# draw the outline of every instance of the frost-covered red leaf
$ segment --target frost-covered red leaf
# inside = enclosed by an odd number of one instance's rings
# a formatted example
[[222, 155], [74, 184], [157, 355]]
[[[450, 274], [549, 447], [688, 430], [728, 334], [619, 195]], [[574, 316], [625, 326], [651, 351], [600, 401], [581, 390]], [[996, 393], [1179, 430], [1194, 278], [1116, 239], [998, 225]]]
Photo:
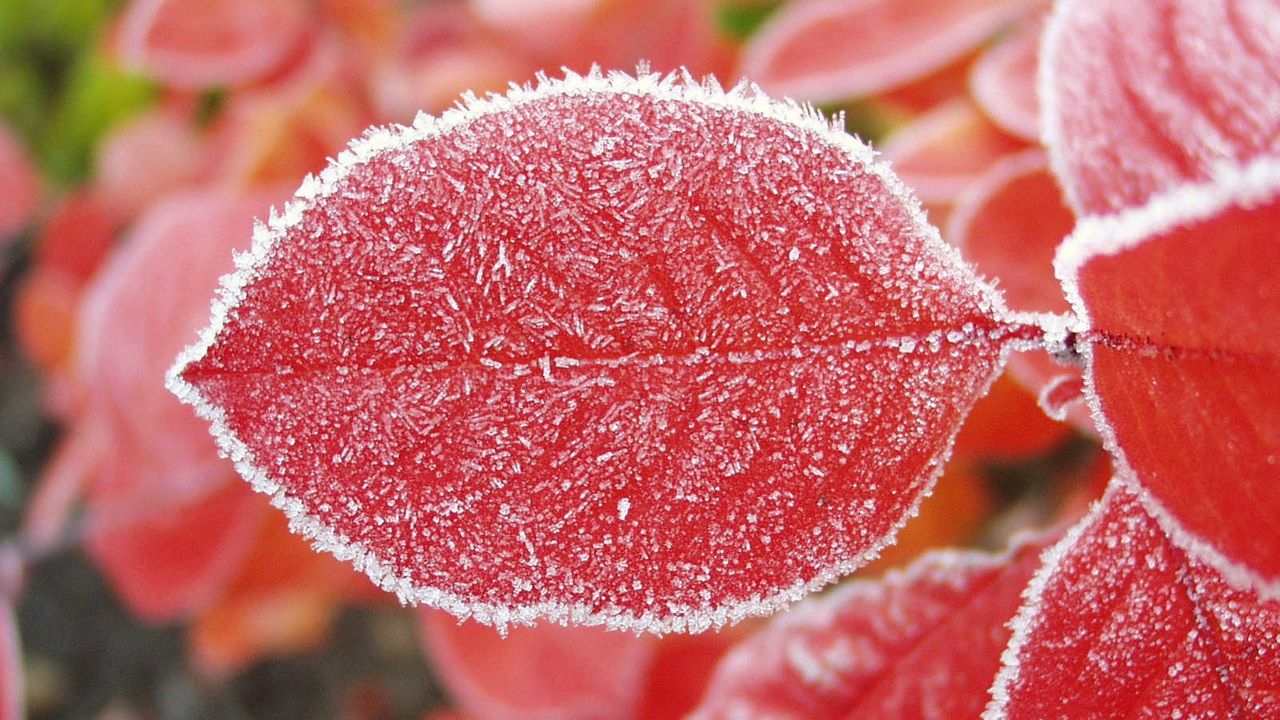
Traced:
[[406, 127], [374, 132], [299, 191], [299, 200], [260, 231], [216, 308], [212, 326], [170, 373], [171, 388], [212, 422], [223, 448], [319, 545], [349, 559], [402, 598], [500, 624], [544, 617], [656, 630], [697, 630], [772, 610], [868, 560], [904, 520], [938, 472], [962, 416], [991, 381], [1011, 340], [1037, 331], [1011, 323], [996, 292], [979, 281], [926, 223], [915, 202], [866, 147], [807, 110], [771, 101], [746, 86], [729, 93], [672, 77], [594, 76], [547, 82]]
[[816, 101], [834, 101], [875, 93], [923, 77], [966, 54], [1034, 4], [1035, 0], [829, 0], [788, 3], [752, 40], [744, 51], [743, 73], [771, 92]]
[[985, 718], [989, 720], [1104, 718], [1280, 718], [1280, 604], [1230, 586], [1212, 567], [1191, 558], [1174, 545], [1123, 484], [1114, 483], [1102, 503], [1054, 549], [1031, 584]]
[[1113, 0], [1067, 0], [1056, 4], [1042, 48], [1040, 91], [1044, 121], [1044, 138], [1071, 205], [1081, 213], [1101, 213], [1142, 204], [1151, 196], [1190, 180], [1206, 180], [1217, 166], [1228, 161], [1239, 163], [1280, 150], [1280, 72], [1280, 4], [1256, 0], [1156, 0], [1144, 2], [1117, 2]]
[[1280, 597], [1280, 367], [1280, 247], [1275, 234], [1280, 222], [1280, 161], [1260, 161], [1241, 171], [1223, 170], [1210, 184], [1190, 186], [1160, 197], [1144, 208], [1112, 217], [1083, 221], [1058, 254], [1058, 271], [1083, 323], [1080, 348], [1089, 359], [1088, 377], [1100, 426], [1112, 452], [1132, 471], [1121, 474], [1150, 493], [1152, 511], [1175, 540], [1243, 586], [1255, 586], [1271, 597]]
[[722, 662], [693, 720], [768, 718], [775, 720], [951, 718], [976, 717], [988, 701], [988, 690], [1011, 632], [1005, 627], [1019, 607], [1023, 589], [1041, 563], [1039, 557], [1045, 542], [1022, 542], [1007, 555], [995, 556], [974, 552], [941, 551], [925, 556], [903, 572], [894, 572], [881, 581], [855, 581], [829, 595], [802, 603], [730, 652]]

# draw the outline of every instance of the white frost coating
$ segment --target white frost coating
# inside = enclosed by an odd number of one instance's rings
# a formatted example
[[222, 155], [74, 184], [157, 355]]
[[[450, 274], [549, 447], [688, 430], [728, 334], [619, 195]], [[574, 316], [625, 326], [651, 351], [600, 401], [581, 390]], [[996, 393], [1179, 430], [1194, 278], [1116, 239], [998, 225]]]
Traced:
[[1042, 554], [1042, 564], [1023, 592], [1023, 604], [1008, 626], [1013, 632], [1009, 642], [1001, 656], [1001, 668], [997, 674], [990, 692], [992, 698], [983, 713], [982, 720], [1006, 720], [1011, 689], [1018, 679], [1020, 670], [1019, 656], [1037, 625], [1043, 601], [1044, 590], [1063, 559], [1080, 537], [1098, 521], [1107, 503], [1119, 488], [1114, 478], [1102, 499], [1095, 502], [1086, 517], [1068, 531], [1062, 539]]
[[[335, 532], [264, 472], [248, 447], [229, 430], [223, 410], [212, 404], [180, 376], [186, 368], [204, 357], [244, 295], [244, 288], [257, 279], [272, 258], [276, 245], [305, 214], [332, 195], [352, 171], [382, 153], [409, 149], [413, 144], [440, 135], [484, 117], [544, 98], [569, 95], [618, 94], [684, 102], [757, 115], [803, 130], [839, 148], [883, 183], [887, 191], [906, 208], [914, 224], [925, 231], [925, 239], [945, 262], [969, 272], [991, 315], [1008, 323], [1029, 315], [1010, 312], [997, 289], [977, 277], [955, 249], [944, 243], [915, 198], [874, 151], [808, 105], [770, 99], [755, 86], [744, 82], [725, 92], [714, 81], [699, 83], [686, 71], [664, 76], [642, 70], [634, 77], [618, 71], [603, 75], [597, 68], [585, 76], [568, 72], [562, 80], [540, 76], [536, 85], [512, 86], [505, 95], [464, 95], [460, 105], [435, 118], [420, 113], [411, 127], [396, 125], [371, 129], [353, 142], [317, 176], [308, 176], [281, 214], [272, 209], [268, 222], [255, 224], [250, 252], [235, 254], [236, 271], [222, 278], [219, 293], [212, 303], [210, 324], [200, 332], [198, 341], [184, 350], [166, 374], [166, 387], [209, 423], [221, 453], [233, 461], [238, 472], [288, 516], [291, 529], [309, 539], [315, 548], [354, 565], [382, 589], [396, 594], [402, 603], [427, 605], [504, 629], [511, 624], [532, 625], [537, 619], [654, 633], [699, 632], [775, 612], [875, 559], [907, 521], [918, 514], [920, 501], [930, 494], [951, 452], [958, 429], [952, 433], [913, 506], [871, 549], [768, 596], [741, 598], [714, 607], [666, 606], [667, 613], [646, 612], [638, 617], [612, 605], [596, 611], [582, 605], [552, 602], [510, 606], [473, 602], [435, 588], [415, 585], [373, 550]], [[1004, 366], [1013, 347], [1004, 342], [997, 368]], [[984, 394], [997, 375], [987, 381]]]
[[1208, 182], [1189, 183], [1157, 196], [1141, 207], [1110, 215], [1085, 217], [1060, 247], [1055, 258], [1055, 273], [1078, 319], [1078, 326], [1074, 329], [1082, 337], [1076, 349], [1084, 362], [1084, 396], [1104, 445], [1113, 457], [1117, 476], [1140, 500], [1143, 506], [1178, 547], [1212, 566], [1234, 586], [1259, 593], [1264, 599], [1280, 599], [1280, 580], [1263, 577], [1244, 565], [1225, 556], [1212, 545], [1189, 531], [1142, 485], [1117, 440], [1114, 428], [1106, 418], [1094, 383], [1092, 344], [1087, 340], [1092, 321], [1079, 291], [1078, 272], [1093, 258], [1115, 255], [1141, 245], [1151, 238], [1214, 215], [1231, 206], [1248, 206], [1274, 199], [1280, 192], [1280, 160], [1263, 157], [1241, 167], [1223, 164]]

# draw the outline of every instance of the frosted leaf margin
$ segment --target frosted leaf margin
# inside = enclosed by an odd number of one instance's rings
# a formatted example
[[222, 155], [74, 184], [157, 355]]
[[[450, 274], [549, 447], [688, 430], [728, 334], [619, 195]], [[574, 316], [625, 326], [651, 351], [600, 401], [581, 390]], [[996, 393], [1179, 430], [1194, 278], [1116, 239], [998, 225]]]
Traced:
[[[1262, 157], [1241, 167], [1224, 162], [1207, 182], [1191, 182], [1158, 195], [1143, 206], [1113, 214], [1083, 217], [1069, 237], [1060, 245], [1054, 262], [1056, 275], [1078, 321], [1073, 330], [1083, 338], [1092, 327], [1091, 317], [1079, 291], [1078, 272], [1093, 258], [1115, 255], [1139, 246], [1150, 239], [1186, 225], [1206, 219], [1232, 206], [1248, 207], [1280, 197], [1280, 158]], [[1210, 565], [1235, 587], [1258, 593], [1263, 599], [1280, 599], [1280, 578], [1269, 578], [1230, 558], [1187, 528], [1143, 485], [1118, 442], [1114, 429], [1104, 413], [1093, 375], [1093, 344], [1081, 341], [1076, 348], [1084, 361], [1084, 396], [1103, 443], [1115, 462], [1117, 479], [1139, 498], [1140, 502], [1176, 546]]]
[[[638, 616], [615, 606], [596, 610], [581, 605], [553, 602], [511, 606], [469, 601], [452, 593], [414, 583], [371, 549], [336, 532], [261, 469], [249, 448], [229, 430], [224, 411], [204, 398], [197, 389], [180, 377], [189, 365], [202, 359], [217, 339], [233, 309], [245, 298], [245, 288], [263, 274], [278, 244], [306, 213], [332, 195], [352, 171], [386, 152], [397, 151], [480, 119], [549, 97], [600, 94], [619, 94], [690, 103], [760, 116], [804, 130], [847, 153], [853, 161], [882, 182], [887, 192], [904, 206], [939, 259], [969, 273], [985, 305], [996, 319], [1044, 327], [1049, 342], [1061, 341], [1061, 317], [1009, 311], [1000, 292], [977, 275], [956, 249], [943, 242], [936, 228], [928, 222], [918, 200], [869, 146], [843, 130], [841, 118], [828, 119], [810, 105], [768, 98], [757, 86], [742, 81], [727, 92], [713, 79], [698, 81], [686, 70], [661, 75], [641, 66], [635, 75], [595, 68], [583, 76], [566, 70], [562, 80], [538, 74], [536, 84], [510, 85], [506, 94], [479, 97], [469, 92], [438, 118], [420, 112], [411, 126], [395, 125], [372, 128], [349, 144], [318, 176], [308, 175], [281, 213], [272, 208], [267, 222], [256, 222], [249, 252], [234, 253], [235, 271], [222, 277], [217, 297], [212, 302], [210, 325], [201, 330], [197, 341], [182, 351], [166, 374], [166, 387], [207, 422], [222, 454], [233, 462], [238, 472], [288, 517], [291, 530], [307, 538], [315, 548], [350, 563], [384, 590], [396, 594], [402, 604], [430, 606], [504, 630], [508, 625], [532, 625], [540, 618], [561, 624], [602, 625], [615, 630], [695, 633], [728, 625], [749, 617], [770, 615], [875, 559], [892, 542], [903, 525], [918, 514], [920, 501], [930, 494], [951, 453], [957, 431], [952, 433], [915, 503], [881, 539], [868, 550], [765, 597], [756, 596], [703, 607], [666, 606], [667, 613], [646, 612]], [[1002, 342], [997, 367], [1002, 368], [1013, 350], [1041, 347], [1041, 342], [1023, 339]]]

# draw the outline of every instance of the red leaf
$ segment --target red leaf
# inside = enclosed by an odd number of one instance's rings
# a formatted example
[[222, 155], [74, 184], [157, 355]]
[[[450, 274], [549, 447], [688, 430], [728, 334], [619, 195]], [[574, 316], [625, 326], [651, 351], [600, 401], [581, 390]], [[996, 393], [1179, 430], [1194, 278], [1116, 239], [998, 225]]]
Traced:
[[1054, 275], [1052, 263], [1056, 249], [1074, 227], [1075, 217], [1064, 204], [1056, 181], [1048, 171], [1047, 160], [1040, 150], [1028, 150], [999, 160], [963, 195], [948, 223], [946, 236], [985, 276], [998, 278], [1005, 297], [1011, 307], [1022, 311], [1064, 313], [1070, 310]]
[[1083, 322], [1080, 347], [1089, 362], [1088, 379], [1104, 437], [1120, 462], [1122, 478], [1139, 483], [1153, 498], [1152, 510], [1173, 539], [1245, 587], [1259, 587], [1268, 597], [1280, 597], [1280, 392], [1280, 248], [1274, 233], [1280, 218], [1280, 163], [1264, 160], [1243, 171], [1224, 171], [1212, 185], [1190, 186], [1159, 198], [1144, 208], [1109, 218], [1084, 221], [1059, 252], [1058, 270]]
[[155, 76], [170, 85], [185, 89], [200, 89], [211, 86], [240, 85], [264, 78], [284, 65], [301, 47], [308, 31], [309, 15], [307, 4], [300, 0], [132, 0], [121, 15], [117, 34], [118, 52], [125, 63]]
[[170, 373], [172, 389], [206, 416], [244, 475], [283, 506], [306, 532], [404, 598], [499, 624], [542, 617], [656, 630], [701, 629], [774, 609], [864, 562], [896, 530], [936, 475], [962, 416], [990, 381], [1012, 336], [1037, 331], [1010, 324], [994, 291], [980, 283], [926, 224], [915, 202], [860, 143], [807, 112], [742, 89], [727, 93], [672, 78], [592, 77], [555, 81], [367, 138], [299, 192], [300, 200], [255, 237], [255, 252], [229, 282], [211, 328]]
[[421, 613], [423, 638], [434, 669], [458, 709], [475, 720], [626, 720], [635, 716], [657, 641], [651, 637], [608, 631], [603, 628], [565, 627], [551, 624], [511, 629], [505, 637], [477, 623], [462, 623], [446, 613], [430, 610]]
[[1034, 4], [1034, 0], [829, 0], [825, 2], [800, 2], [788, 4], [754, 37], [744, 51], [743, 73], [773, 93], [817, 101], [833, 101], [873, 94], [925, 76], [967, 53]]
[[1044, 541], [1021, 543], [1007, 556], [999, 557], [973, 552], [944, 551], [927, 555], [903, 572], [894, 572], [881, 582], [855, 581], [827, 596], [801, 604], [731, 651], [721, 664], [702, 703], [691, 719], [766, 717], [777, 720], [868, 718], [975, 718], [988, 700], [987, 692], [1010, 634], [1005, 625], [1018, 609], [1022, 590], [1037, 568]]
[[0, 720], [21, 720], [27, 716], [25, 710], [23, 657], [18, 628], [16, 611], [12, 598], [19, 593], [25, 567], [21, 555], [14, 545], [7, 543], [0, 547]]
[[260, 527], [266, 509], [260, 498], [238, 485], [229, 485], [204, 499], [169, 508], [142, 507], [134, 517], [107, 516], [87, 533], [86, 548], [130, 609], [141, 618], [154, 622], [166, 622], [186, 617], [207, 607], [233, 578]]
[[30, 220], [36, 209], [40, 194], [40, 179], [18, 139], [5, 124], [0, 123], [0, 188], [4, 189], [0, 194], [0, 250], [11, 238], [16, 239], [17, 234]]
[[1024, 143], [1007, 135], [994, 125], [968, 99], [960, 98], [934, 109], [891, 135], [881, 149], [893, 165], [895, 172], [928, 203], [954, 203], [970, 185], [1002, 157], [1025, 148]]
[[987, 720], [1059, 718], [1270, 718], [1280, 716], [1280, 665], [1275, 659], [1280, 650], [1280, 604], [1232, 587], [1211, 568], [1180, 551], [1123, 485], [1114, 483], [1104, 501], [1053, 550], [1029, 587], [1027, 601], [1015, 622], [1015, 632], [993, 691], [994, 700], [984, 716]]
[[1029, 18], [1020, 24], [1015, 33], [984, 53], [973, 65], [969, 80], [971, 94], [980, 106], [996, 124], [1013, 135], [1032, 142], [1039, 140], [1039, 104], [1036, 87], [1039, 47], [1044, 24], [1041, 17]]
[[1117, 2], [1113, 0], [1072, 0], [1058, 3], [1050, 21], [1042, 51], [1041, 98], [1045, 117], [1044, 138], [1071, 205], [1083, 214], [1107, 212], [1142, 204], [1153, 195], [1189, 180], [1206, 180], [1218, 165], [1228, 161], [1241, 163], [1280, 150], [1280, 72], [1280, 33], [1280, 6], [1269, 2], [1243, 2], [1239, 0], [1155, 0], [1148, 2]]

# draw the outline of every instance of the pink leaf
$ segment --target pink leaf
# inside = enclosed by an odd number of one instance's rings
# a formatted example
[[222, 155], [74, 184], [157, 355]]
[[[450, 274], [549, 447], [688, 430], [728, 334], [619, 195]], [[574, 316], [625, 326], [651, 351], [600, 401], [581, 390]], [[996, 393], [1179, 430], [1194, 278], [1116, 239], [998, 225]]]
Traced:
[[1015, 33], [981, 55], [972, 68], [969, 80], [971, 94], [980, 106], [996, 124], [1013, 135], [1032, 142], [1039, 140], [1039, 104], [1036, 87], [1039, 48], [1043, 27], [1042, 17], [1029, 18], [1020, 24]]
[[132, 0], [121, 15], [117, 35], [118, 52], [124, 63], [153, 75], [167, 84], [184, 89], [199, 89], [210, 86], [241, 85], [262, 79], [283, 66], [301, 47], [305, 40], [310, 20], [307, 4], [301, 0]]
[[35, 211], [40, 196], [40, 180], [20, 142], [6, 125], [0, 122], [0, 189], [0, 242], [0, 246], [25, 226]]
[[1045, 565], [1032, 581], [988, 709], [986, 720], [1060, 718], [1271, 718], [1280, 715], [1280, 662], [1280, 604], [1232, 587], [1210, 567], [1191, 558], [1176, 547], [1123, 484], [1113, 484], [1103, 502], [1048, 555]]
[[893, 133], [881, 148], [897, 173], [927, 203], [953, 203], [999, 159], [1026, 147], [1025, 143], [1009, 136], [994, 125], [967, 99], [959, 98], [934, 109]]
[[1259, 588], [1268, 598], [1280, 595], [1280, 403], [1280, 248], [1274, 233], [1280, 219], [1280, 162], [1265, 160], [1240, 171], [1223, 170], [1211, 184], [1190, 186], [1159, 197], [1146, 207], [1116, 216], [1083, 221], [1058, 254], [1058, 272], [1081, 319], [1080, 349], [1088, 361], [1087, 379], [1100, 429], [1123, 469], [1122, 478], [1138, 483], [1151, 497], [1151, 509], [1174, 540], [1242, 586]]
[[817, 101], [834, 101], [881, 92], [924, 76], [963, 56], [1033, 5], [1035, 0], [821, 0], [787, 4], [744, 49], [743, 74], [773, 93]]
[[0, 720], [21, 720], [26, 717], [24, 691], [24, 675], [23, 656], [17, 622], [17, 615], [13, 600], [20, 593], [25, 569], [21, 553], [13, 543], [0, 544]]
[[1022, 543], [1002, 558], [974, 552], [942, 551], [925, 556], [903, 572], [896, 572], [879, 581], [855, 581], [826, 596], [801, 604], [731, 651], [722, 662], [701, 705], [690, 720], [761, 717], [779, 720], [866, 718], [974, 718], [988, 701], [988, 689], [1010, 634], [1005, 625], [1017, 611], [1023, 589], [1037, 568], [1044, 541]]
[[476, 623], [462, 623], [446, 613], [430, 610], [421, 613], [424, 643], [434, 668], [456, 707], [475, 720], [626, 720], [633, 717], [641, 699], [651, 659], [657, 642], [653, 637], [608, 631], [604, 628], [569, 627], [547, 624], [529, 628], [512, 628], [506, 637]]
[[269, 207], [277, 192], [244, 197], [214, 189], [177, 194], [155, 205], [141, 217], [122, 246], [110, 257], [85, 293], [80, 312], [77, 342], [79, 373], [89, 395], [89, 411], [105, 422], [113, 450], [106, 458], [121, 471], [96, 480], [100, 512], [111, 506], [136, 515], [140, 503], [174, 504], [184, 497], [199, 497], [231, 476], [230, 465], [221, 460], [203, 425], [157, 384], [174, 355], [200, 326], [208, 312], [207, 294], [215, 290], [221, 263], [251, 230], [253, 216]]
[[1116, 2], [1112, 0], [1070, 0], [1058, 3], [1049, 24], [1042, 53], [1040, 97], [1045, 118], [1044, 138], [1071, 205], [1082, 214], [1102, 213], [1143, 204], [1151, 196], [1190, 180], [1206, 180], [1217, 166], [1228, 161], [1239, 163], [1280, 150], [1280, 71], [1280, 5], [1258, 0], [1156, 0], [1148, 2]]
[[996, 293], [976, 279], [924, 221], [916, 203], [867, 148], [807, 110], [768, 100], [746, 86], [728, 94], [684, 79], [617, 75], [549, 81], [402, 128], [373, 132], [299, 190], [299, 200], [256, 234], [254, 252], [227, 283], [211, 327], [170, 372], [170, 387], [212, 423], [225, 452], [321, 546], [349, 559], [400, 598], [500, 624], [542, 617], [654, 630], [698, 630], [769, 611], [867, 561], [903, 521], [937, 474], [963, 415], [991, 381], [1010, 342], [1040, 331], [1010, 322]]
[[96, 159], [94, 184], [99, 195], [121, 216], [132, 218], [167, 194], [194, 184], [205, 164], [206, 147], [194, 124], [178, 113], [165, 110], [155, 110], [131, 120], [111, 133], [102, 143]]

